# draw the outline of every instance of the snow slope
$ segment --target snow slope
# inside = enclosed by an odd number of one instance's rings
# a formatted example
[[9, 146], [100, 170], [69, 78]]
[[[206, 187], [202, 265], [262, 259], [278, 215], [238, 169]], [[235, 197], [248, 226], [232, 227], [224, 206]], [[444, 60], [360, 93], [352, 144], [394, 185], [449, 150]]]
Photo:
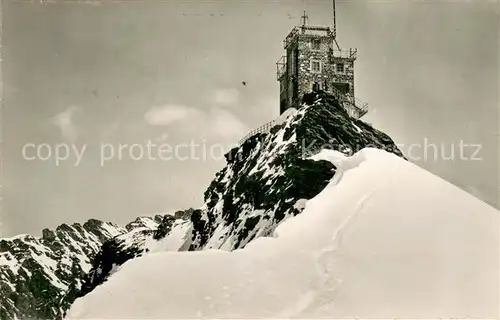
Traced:
[[193, 252], [158, 252], [128, 261], [102, 285], [73, 304], [66, 319], [98, 319], [251, 318], [393, 318], [397, 317], [414, 318], [493, 318], [498, 316], [498, 211], [447, 182], [390, 153], [380, 150], [366, 148], [349, 157], [333, 150], [325, 150], [314, 156], [315, 160], [330, 161], [337, 169], [335, 175], [321, 192], [306, 203], [301, 214], [288, 218], [277, 227], [272, 237], [258, 237], [243, 248], [234, 251], [208, 250]]

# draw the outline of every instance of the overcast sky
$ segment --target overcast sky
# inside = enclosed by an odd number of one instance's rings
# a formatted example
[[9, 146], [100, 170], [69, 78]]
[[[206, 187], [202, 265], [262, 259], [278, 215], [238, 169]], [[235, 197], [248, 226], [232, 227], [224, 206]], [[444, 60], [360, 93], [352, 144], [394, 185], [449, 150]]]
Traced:
[[[302, 10], [307, 9], [310, 24], [332, 24], [331, 2], [326, 0], [246, 1], [184, 1], [150, 0], [106, 1], [100, 5], [74, 1], [28, 2], [8, 0], [3, 2], [3, 187], [4, 193], [3, 236], [21, 233], [39, 234], [41, 229], [63, 223], [82, 222], [91, 217], [122, 223], [141, 215], [200, 206], [204, 191], [217, 171], [224, 165], [220, 148], [214, 150], [216, 159], [152, 160], [146, 156], [136, 162], [129, 157], [129, 149], [122, 149], [122, 158], [118, 158], [118, 145], [139, 143], [146, 148], [146, 141], [176, 145], [183, 142], [230, 147], [249, 130], [278, 116], [279, 110], [275, 63], [283, 53], [282, 41], [293, 26], [299, 23]], [[338, 38], [342, 48], [357, 47], [359, 51], [356, 67], [356, 96], [370, 104], [370, 113], [363, 119], [389, 134], [404, 149], [413, 144], [443, 144], [447, 156], [455, 149], [455, 160], [434, 159], [430, 147], [427, 160], [415, 160], [424, 156], [422, 149], [413, 149], [414, 162], [498, 208], [499, 21], [496, 1], [345, 1], [338, 1]], [[54, 155], [47, 161], [23, 159], [22, 150], [28, 144], [40, 145], [44, 143], [74, 145], [80, 153], [83, 145], [87, 146], [79, 162], [73, 150], [68, 159], [56, 165]], [[101, 164], [102, 144], [112, 144], [115, 160]], [[460, 160], [460, 142], [482, 146], [474, 156], [477, 147], [467, 147], [464, 154], [469, 160]], [[26, 149], [28, 158], [36, 155], [34, 149]]]

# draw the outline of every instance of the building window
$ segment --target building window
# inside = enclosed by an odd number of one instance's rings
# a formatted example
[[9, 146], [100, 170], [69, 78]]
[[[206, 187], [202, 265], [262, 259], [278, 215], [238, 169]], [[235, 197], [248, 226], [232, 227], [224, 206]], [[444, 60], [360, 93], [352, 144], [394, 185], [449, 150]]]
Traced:
[[320, 50], [321, 46], [319, 45], [321, 45], [321, 41], [318, 39], [313, 39], [311, 43], [311, 49], [314, 50]]
[[337, 63], [336, 66], [336, 72], [339, 73], [344, 73], [345, 71], [345, 67], [343, 63]]
[[312, 87], [311, 87], [313, 92], [317, 92], [317, 91], [321, 90], [321, 86], [318, 82], [314, 82], [312, 85]]
[[321, 72], [321, 62], [316, 60], [312, 60], [311, 63], [311, 71], [317, 73]]
[[331, 84], [333, 85], [332, 86], [343, 94], [348, 94], [350, 91], [350, 84], [348, 83], [339, 82], [335, 82]]

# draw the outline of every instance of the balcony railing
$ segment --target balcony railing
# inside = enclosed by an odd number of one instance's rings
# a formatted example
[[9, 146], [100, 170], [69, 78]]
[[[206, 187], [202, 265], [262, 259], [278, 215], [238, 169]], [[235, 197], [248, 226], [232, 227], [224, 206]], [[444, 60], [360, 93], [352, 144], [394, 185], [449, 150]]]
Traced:
[[330, 87], [328, 91], [329, 91], [334, 95], [337, 100], [352, 117], [360, 118], [368, 112], [368, 104], [354, 97], [352, 98], [347, 96], [334, 87]]
[[361, 117], [367, 113], [368, 111], [368, 103], [362, 101], [356, 98], [354, 98], [354, 100], [351, 104], [355, 106], [356, 110], [357, 108], [359, 113], [359, 117]]
[[281, 80], [280, 79], [286, 71], [286, 56], [282, 56], [276, 63], [277, 69], [277, 80]]
[[332, 50], [330, 51], [332, 54], [334, 58], [341, 58], [352, 59], [356, 59], [357, 53], [357, 49], [355, 49], [349, 48], [351, 49], [341, 50]]

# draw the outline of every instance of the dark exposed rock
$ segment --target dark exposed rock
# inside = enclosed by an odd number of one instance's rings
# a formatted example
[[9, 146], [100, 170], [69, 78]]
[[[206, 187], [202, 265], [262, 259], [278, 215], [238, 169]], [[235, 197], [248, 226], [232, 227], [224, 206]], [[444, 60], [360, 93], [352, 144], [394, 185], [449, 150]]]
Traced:
[[[79, 292], [75, 292], [75, 298], [81, 297], [90, 292], [98, 285], [102, 284], [107, 278], [115, 267], [120, 266], [127, 261], [143, 253], [143, 249], [134, 246], [128, 247], [122, 246], [123, 240], [118, 238], [114, 238], [104, 243], [96, 257], [95, 257], [92, 269], [89, 274], [85, 278], [85, 280]], [[151, 230], [142, 231], [143, 235], [148, 235]]]
[[153, 239], [158, 240], [162, 239], [163, 238], [169, 233], [174, 222], [176, 220], [174, 216], [166, 215], [162, 220], [158, 228], [154, 231], [153, 235]]

